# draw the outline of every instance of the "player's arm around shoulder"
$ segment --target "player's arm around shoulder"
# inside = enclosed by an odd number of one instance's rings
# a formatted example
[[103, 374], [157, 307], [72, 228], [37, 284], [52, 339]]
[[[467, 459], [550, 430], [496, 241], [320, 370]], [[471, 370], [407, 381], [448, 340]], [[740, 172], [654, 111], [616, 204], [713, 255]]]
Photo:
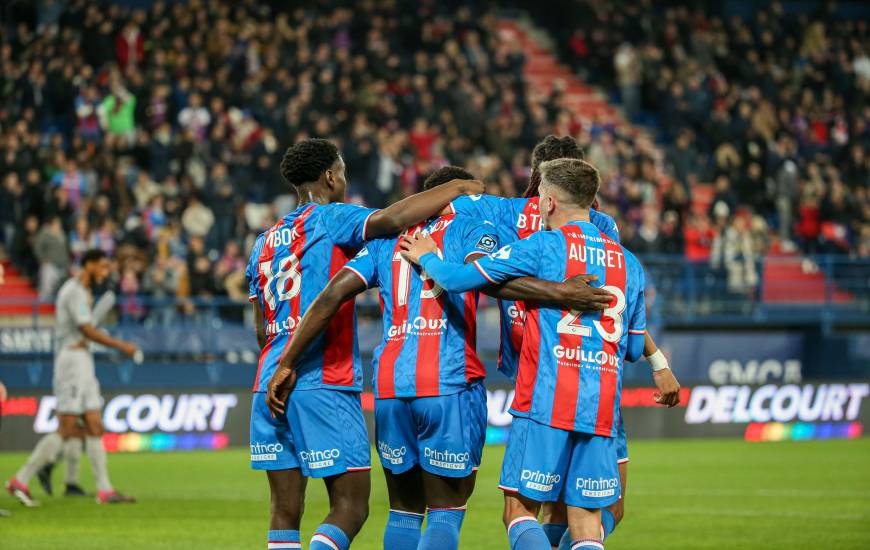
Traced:
[[371, 239], [376, 237], [396, 234], [415, 224], [437, 215], [447, 208], [455, 198], [465, 195], [475, 195], [483, 192], [484, 186], [479, 180], [452, 180], [447, 183], [413, 195], [371, 214], [367, 220], [364, 238]]
[[[507, 300], [522, 300], [566, 307], [574, 311], [600, 311], [607, 308], [612, 299], [612, 295], [603, 289], [594, 287], [589, 284], [598, 279], [595, 275], [581, 274], [562, 281], [553, 281], [531, 276], [519, 277], [482, 289], [489, 295]], [[560, 236], [550, 232], [538, 232], [523, 240], [532, 242], [527, 253], [537, 253], [534, 270], [538, 273], [546, 271], [544, 265], [548, 258], [547, 249], [558, 245]], [[514, 252], [501, 250], [497, 253], [508, 256]], [[481, 269], [494, 269], [487, 264]], [[528, 270], [532, 271], [531, 265]]]

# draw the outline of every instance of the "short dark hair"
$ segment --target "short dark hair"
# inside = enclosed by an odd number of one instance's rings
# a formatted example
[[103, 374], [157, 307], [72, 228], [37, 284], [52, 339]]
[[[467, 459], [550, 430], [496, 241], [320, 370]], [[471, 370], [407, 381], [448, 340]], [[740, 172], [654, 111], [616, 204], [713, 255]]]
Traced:
[[541, 173], [541, 183], [558, 187], [567, 195], [573, 203], [582, 208], [590, 208], [595, 200], [600, 184], [600, 178], [598, 170], [586, 161], [578, 159], [561, 158], [542, 163], [539, 168]]
[[330, 141], [318, 138], [310, 138], [290, 146], [285, 153], [280, 166], [282, 175], [289, 184], [297, 186], [307, 183], [317, 181], [323, 173], [331, 167], [339, 157], [338, 148]]
[[81, 260], [81, 266], [83, 267], [92, 262], [97, 262], [107, 257], [107, 253], [100, 249], [89, 249], [82, 255]]
[[426, 179], [423, 184], [423, 189], [426, 190], [436, 187], [455, 179], [461, 179], [470, 180], [475, 178], [469, 171], [457, 166], [448, 165], [440, 168], [431, 173]]
[[539, 168], [541, 163], [561, 158], [585, 159], [585, 153], [577, 140], [570, 136], [565, 136], [559, 137], [549, 134], [533, 148], [531, 159], [531, 165], [532, 171], [529, 185], [523, 196], [528, 197], [537, 195], [540, 182], [540, 172]]

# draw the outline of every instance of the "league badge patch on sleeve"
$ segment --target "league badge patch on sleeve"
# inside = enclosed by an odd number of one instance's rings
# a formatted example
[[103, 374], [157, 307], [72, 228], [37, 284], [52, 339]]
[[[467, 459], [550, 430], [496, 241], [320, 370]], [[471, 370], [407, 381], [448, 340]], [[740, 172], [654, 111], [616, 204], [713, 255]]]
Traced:
[[497, 239], [492, 235], [482, 235], [475, 247], [476, 248], [485, 252], [489, 253], [493, 252], [496, 248], [497, 244]]

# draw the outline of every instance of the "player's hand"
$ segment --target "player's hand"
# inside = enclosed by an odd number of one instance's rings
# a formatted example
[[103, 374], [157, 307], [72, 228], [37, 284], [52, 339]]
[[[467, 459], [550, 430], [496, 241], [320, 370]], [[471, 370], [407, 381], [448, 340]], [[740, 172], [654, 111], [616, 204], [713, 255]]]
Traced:
[[297, 374], [295, 369], [288, 368], [279, 366], [273, 374], [268, 384], [266, 401], [271, 414], [273, 418], [285, 414], [286, 402], [290, 393], [295, 386], [297, 378]]
[[0, 403], [5, 402], [8, 396], [7, 389], [4, 384], [0, 381]]
[[139, 349], [136, 345], [130, 342], [122, 342], [119, 348], [119, 351], [128, 357], [133, 358], [136, 354]]
[[458, 186], [459, 190], [459, 194], [466, 195], [474, 195], [483, 194], [485, 191], [485, 186], [480, 180], [473, 180], [455, 179], [450, 182], [453, 185]]
[[402, 255], [407, 261], [420, 266], [420, 258], [427, 253], [437, 253], [437, 244], [429, 235], [425, 235], [421, 232], [418, 232], [413, 235], [407, 235], [403, 236], [400, 245]]
[[604, 289], [591, 287], [590, 283], [598, 279], [597, 275], [585, 274], [572, 277], [561, 283], [563, 298], [563, 303], [568, 306], [571, 310], [584, 312], [593, 311], [598, 311], [606, 309], [614, 299], [614, 295]]
[[658, 392], [653, 396], [656, 402], [669, 408], [673, 407], [679, 404], [680, 400], [680, 385], [670, 368], [666, 368], [661, 370], [653, 372], [653, 376]]

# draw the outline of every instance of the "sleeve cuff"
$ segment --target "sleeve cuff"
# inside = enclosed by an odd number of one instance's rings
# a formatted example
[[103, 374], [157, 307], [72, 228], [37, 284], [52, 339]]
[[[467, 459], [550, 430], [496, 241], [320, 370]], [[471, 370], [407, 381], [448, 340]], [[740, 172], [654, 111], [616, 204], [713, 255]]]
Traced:
[[641, 334], [641, 335], [646, 333], [646, 330], [644, 329], [636, 330], [638, 329], [631, 329], [627, 332], [629, 332], [629, 334]]
[[488, 281], [493, 284], [498, 284], [482, 267], [479, 263], [478, 261], [474, 261], [473, 264], [483, 277]]
[[464, 260], [466, 262], [468, 261], [469, 257], [476, 255], [485, 256], [488, 254], [487, 253], [481, 250], [472, 250], [472, 251], [465, 255]]
[[350, 271], [354, 274], [362, 281], [366, 288], [370, 287], [369, 286], [369, 282], [368, 281], [359, 271], [348, 265], [344, 265], [342, 269], [346, 269]]
[[248, 300], [248, 301], [252, 303], [258, 299], [258, 296], [254, 294], [253, 295], [249, 295]]
[[373, 214], [379, 211], [380, 210], [375, 210], [371, 212], [370, 212], [366, 218], [363, 225], [362, 234], [362, 239], [364, 240], [368, 240], [369, 238], [367, 234], [369, 220]]

